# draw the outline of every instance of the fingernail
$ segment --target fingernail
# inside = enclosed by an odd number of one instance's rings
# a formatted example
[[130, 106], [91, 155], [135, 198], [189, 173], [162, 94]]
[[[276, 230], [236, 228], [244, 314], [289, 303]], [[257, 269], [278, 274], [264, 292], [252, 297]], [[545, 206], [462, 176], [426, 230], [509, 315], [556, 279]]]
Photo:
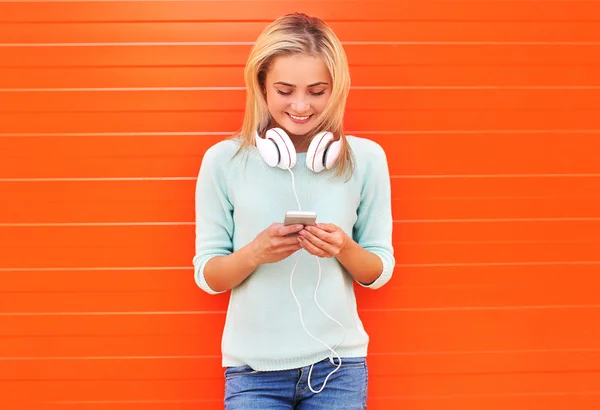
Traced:
[[296, 228], [298, 230], [302, 229], [303, 227], [303, 225], [297, 225]]

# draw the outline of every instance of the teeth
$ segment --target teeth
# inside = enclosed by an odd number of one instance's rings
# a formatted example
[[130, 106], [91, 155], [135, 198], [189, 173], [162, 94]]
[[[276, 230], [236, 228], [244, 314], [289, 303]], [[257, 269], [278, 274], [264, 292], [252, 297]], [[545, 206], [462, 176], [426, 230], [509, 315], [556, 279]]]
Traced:
[[308, 119], [311, 116], [298, 117], [300, 116], [295, 116], [291, 114], [289, 114], [293, 119], [301, 121]]

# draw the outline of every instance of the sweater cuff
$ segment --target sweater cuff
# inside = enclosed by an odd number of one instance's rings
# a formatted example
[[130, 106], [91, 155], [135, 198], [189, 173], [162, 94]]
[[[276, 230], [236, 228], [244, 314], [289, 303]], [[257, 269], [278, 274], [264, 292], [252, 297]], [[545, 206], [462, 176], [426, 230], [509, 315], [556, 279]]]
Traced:
[[218, 255], [212, 255], [214, 256], [207, 257], [199, 263], [195, 273], [195, 279], [196, 283], [202, 290], [211, 295], [216, 295], [227, 292], [226, 290], [222, 291], [216, 291], [209, 286], [204, 275], [204, 268], [207, 262], [213, 257]]
[[391, 279], [393, 267], [390, 267], [388, 263], [385, 258], [380, 255], [376, 254], [382, 261], [382, 267], [383, 265], [382, 271], [378, 277], [372, 282], [368, 284], [363, 283], [359, 281], [356, 281], [363, 287], [373, 289], [379, 289], [384, 285]]

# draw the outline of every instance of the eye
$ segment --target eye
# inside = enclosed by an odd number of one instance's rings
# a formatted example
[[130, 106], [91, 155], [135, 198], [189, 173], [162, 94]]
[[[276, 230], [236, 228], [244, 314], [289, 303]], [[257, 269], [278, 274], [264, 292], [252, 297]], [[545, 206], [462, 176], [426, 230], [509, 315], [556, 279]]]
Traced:
[[325, 92], [325, 90], [321, 90], [323, 91], [315, 92], [311, 92], [312, 95], [317, 96], [323, 95]]
[[285, 95], [286, 96], [291, 94], [291, 90], [290, 92], [284, 92], [278, 89], [276, 89], [276, 92], [281, 95]]

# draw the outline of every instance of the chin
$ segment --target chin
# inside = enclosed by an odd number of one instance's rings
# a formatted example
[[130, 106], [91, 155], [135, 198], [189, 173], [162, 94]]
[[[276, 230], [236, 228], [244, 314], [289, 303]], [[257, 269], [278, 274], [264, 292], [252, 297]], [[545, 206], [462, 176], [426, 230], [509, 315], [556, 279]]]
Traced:
[[285, 123], [283, 128], [285, 129], [287, 133], [296, 136], [303, 136], [309, 133], [313, 130], [313, 126], [312, 121], [302, 125], [296, 124], [288, 120]]

